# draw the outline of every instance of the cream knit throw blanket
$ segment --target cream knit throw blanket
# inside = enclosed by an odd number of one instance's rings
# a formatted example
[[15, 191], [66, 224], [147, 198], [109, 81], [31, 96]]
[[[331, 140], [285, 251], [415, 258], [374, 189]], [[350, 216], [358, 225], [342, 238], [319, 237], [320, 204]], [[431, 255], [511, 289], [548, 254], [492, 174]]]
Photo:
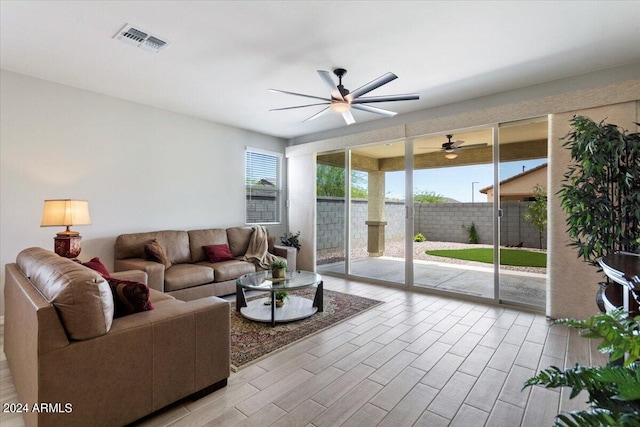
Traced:
[[264, 226], [257, 225], [252, 226], [253, 230], [247, 250], [244, 257], [242, 259], [246, 261], [252, 262], [258, 267], [265, 269], [270, 269], [270, 263], [278, 258], [274, 255], [268, 252], [268, 232]]

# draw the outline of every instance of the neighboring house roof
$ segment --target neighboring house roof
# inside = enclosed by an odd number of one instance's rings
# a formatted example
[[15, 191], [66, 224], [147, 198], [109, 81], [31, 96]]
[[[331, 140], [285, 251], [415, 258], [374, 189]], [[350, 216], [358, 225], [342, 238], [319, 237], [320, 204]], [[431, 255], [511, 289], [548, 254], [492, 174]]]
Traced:
[[[500, 185], [516, 180], [523, 177], [524, 176], [532, 173], [536, 171], [547, 167], [548, 163], [545, 163], [538, 166], [523, 172], [502, 180], [499, 184]], [[492, 185], [479, 190], [480, 194], [481, 193], [485, 194], [495, 186]]]

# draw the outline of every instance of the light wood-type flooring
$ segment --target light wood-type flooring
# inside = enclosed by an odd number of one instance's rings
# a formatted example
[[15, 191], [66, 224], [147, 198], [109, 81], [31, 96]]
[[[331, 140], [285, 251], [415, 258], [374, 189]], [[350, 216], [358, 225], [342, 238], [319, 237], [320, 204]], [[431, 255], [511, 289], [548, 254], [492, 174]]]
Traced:
[[[585, 407], [585, 395], [569, 400], [567, 392], [536, 387], [522, 390], [523, 382], [541, 369], [550, 366], [572, 366], [576, 364], [606, 364], [607, 358], [596, 351], [596, 343], [563, 326], [553, 325], [542, 315], [506, 308], [324, 276], [325, 288], [382, 300], [384, 304], [301, 341], [231, 375], [227, 387], [195, 401], [184, 400], [137, 422], [137, 426], [346, 426], [506, 426], [551, 426], [556, 413]], [[0, 402], [18, 402], [5, 357], [1, 352], [0, 369]], [[14, 414], [1, 413], [0, 420], [1, 427], [23, 426], [22, 419]]]

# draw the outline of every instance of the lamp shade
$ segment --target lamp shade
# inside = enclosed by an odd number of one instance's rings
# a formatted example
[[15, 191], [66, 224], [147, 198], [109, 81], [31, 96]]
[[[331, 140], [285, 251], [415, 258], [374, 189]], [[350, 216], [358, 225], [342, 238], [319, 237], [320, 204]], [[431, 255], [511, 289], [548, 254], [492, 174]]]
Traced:
[[41, 227], [56, 226], [89, 225], [91, 224], [88, 206], [88, 202], [83, 200], [58, 199], [60, 200], [44, 200], [44, 210], [41, 223]]

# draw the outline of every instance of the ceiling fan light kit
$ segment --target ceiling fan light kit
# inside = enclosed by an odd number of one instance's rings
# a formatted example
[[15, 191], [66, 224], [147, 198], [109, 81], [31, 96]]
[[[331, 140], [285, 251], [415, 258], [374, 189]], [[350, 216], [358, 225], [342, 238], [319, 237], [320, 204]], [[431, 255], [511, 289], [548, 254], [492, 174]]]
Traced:
[[342, 81], [343, 76], [347, 73], [347, 69], [337, 68], [332, 71], [338, 78], [337, 86], [328, 71], [320, 70], [316, 70], [320, 77], [330, 91], [330, 98], [326, 98], [275, 89], [269, 89], [269, 91], [324, 101], [324, 102], [297, 106], [273, 109], [269, 111], [277, 111], [294, 109], [322, 105], [326, 105], [323, 109], [303, 121], [306, 122], [312, 120], [330, 111], [341, 114], [348, 125], [356, 122], [350, 110], [354, 109], [390, 117], [394, 116], [398, 113], [373, 106], [365, 105], [370, 103], [415, 100], [419, 100], [419, 94], [410, 94], [364, 97], [362, 96], [385, 84], [397, 78], [395, 74], [389, 72], [351, 92], [343, 86]]
[[445, 158], [450, 159], [456, 159], [461, 150], [475, 148], [485, 147], [489, 144], [483, 143], [468, 145], [463, 147], [464, 141], [460, 140], [452, 141], [453, 135], [446, 135], [448, 141], [442, 144], [441, 151], [445, 153]]
[[342, 113], [347, 111], [350, 110], [350, 106], [351, 107], [349, 103], [345, 101], [332, 101], [330, 108], [333, 111], [338, 113]]

